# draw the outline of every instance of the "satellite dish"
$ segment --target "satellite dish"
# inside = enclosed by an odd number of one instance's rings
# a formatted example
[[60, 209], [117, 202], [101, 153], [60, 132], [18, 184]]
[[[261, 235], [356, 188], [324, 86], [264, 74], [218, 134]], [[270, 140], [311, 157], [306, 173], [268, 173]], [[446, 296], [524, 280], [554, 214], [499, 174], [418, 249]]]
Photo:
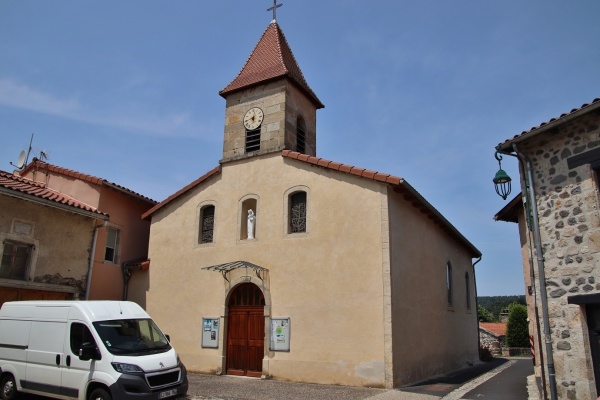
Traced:
[[25, 151], [23, 150], [20, 154], [18, 158], [18, 160], [16, 166], [19, 169], [23, 168], [25, 161], [27, 155]]

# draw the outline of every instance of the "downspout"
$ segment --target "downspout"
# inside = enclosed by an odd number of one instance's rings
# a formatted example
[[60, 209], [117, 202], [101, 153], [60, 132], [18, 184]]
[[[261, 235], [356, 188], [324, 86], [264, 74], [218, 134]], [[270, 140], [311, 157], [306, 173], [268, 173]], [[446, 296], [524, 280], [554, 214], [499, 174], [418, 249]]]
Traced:
[[92, 246], [90, 255], [90, 259], [88, 271], [85, 300], [89, 300], [89, 296], [91, 285], [92, 274], [96, 248], [98, 231], [99, 229], [108, 225], [108, 221], [106, 220], [100, 225], [95, 225], [94, 229], [92, 241]]
[[481, 347], [481, 340], [479, 332], [479, 321], [478, 308], [477, 291], [476, 276], [475, 269], [475, 265], [481, 261], [482, 257], [483, 256], [479, 256], [479, 257], [472, 265], [473, 278], [474, 288], [475, 306], [475, 310], [477, 322], [477, 327], [478, 349], [478, 353], [479, 355], [479, 350]]
[[557, 400], [557, 395], [556, 380], [553, 356], [552, 342], [549, 323], [548, 304], [546, 284], [544, 259], [542, 249], [537, 204], [533, 182], [533, 173], [530, 160], [524, 155], [518, 153], [517, 145], [513, 143], [513, 150], [515, 155], [524, 166], [526, 173], [524, 177], [529, 199], [528, 198], [532, 214], [532, 224], [537, 261], [540, 298], [542, 309], [542, 316], [544, 327], [544, 334], [546, 354], [546, 362], [548, 374], [551, 400]]

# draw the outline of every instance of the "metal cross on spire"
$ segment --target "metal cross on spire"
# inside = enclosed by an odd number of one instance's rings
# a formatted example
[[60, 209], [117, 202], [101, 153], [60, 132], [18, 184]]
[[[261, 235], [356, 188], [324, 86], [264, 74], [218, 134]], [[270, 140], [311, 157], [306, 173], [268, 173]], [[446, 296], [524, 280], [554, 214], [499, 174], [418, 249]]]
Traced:
[[273, 13], [273, 21], [276, 21], [276, 9], [282, 6], [283, 4], [284, 3], [277, 4], [277, 0], [273, 0], [273, 7], [268, 8], [267, 11], [272, 11]]

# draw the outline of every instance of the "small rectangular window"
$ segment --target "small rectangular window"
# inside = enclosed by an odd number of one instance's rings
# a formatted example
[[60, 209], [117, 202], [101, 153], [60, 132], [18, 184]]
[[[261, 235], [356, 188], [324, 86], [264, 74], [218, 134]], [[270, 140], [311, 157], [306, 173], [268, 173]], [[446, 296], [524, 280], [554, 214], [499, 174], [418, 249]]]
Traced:
[[206, 206], [201, 209], [201, 219], [200, 234], [199, 243], [203, 244], [206, 243], [213, 243], [214, 227], [214, 222], [215, 206]]
[[289, 233], [297, 233], [306, 232], [306, 228], [307, 202], [306, 192], [296, 192], [290, 196], [290, 214], [289, 218], [290, 222]]
[[26, 280], [30, 258], [33, 246], [27, 244], [5, 240], [3, 249], [2, 258], [0, 266], [0, 278]]
[[447, 293], [447, 297], [448, 305], [451, 306], [453, 305], [453, 298], [452, 277], [452, 267], [450, 263], [448, 263], [447, 266]]
[[109, 227], [107, 230], [107, 239], [106, 244], [105, 255], [104, 260], [117, 264], [118, 254], [119, 230]]

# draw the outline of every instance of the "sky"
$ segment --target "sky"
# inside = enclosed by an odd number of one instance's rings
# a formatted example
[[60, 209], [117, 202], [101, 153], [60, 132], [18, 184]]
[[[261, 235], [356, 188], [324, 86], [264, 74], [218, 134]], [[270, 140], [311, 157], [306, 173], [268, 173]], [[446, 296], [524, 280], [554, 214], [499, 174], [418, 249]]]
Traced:
[[[495, 145], [600, 96], [600, 0], [452, 0], [281, 0], [283, 6], [277, 9], [277, 20], [307, 81], [326, 107], [317, 112], [317, 157], [403, 177], [484, 254], [476, 267], [477, 289], [480, 296], [525, 294], [517, 224], [493, 221], [493, 217], [518, 191], [518, 166], [514, 158], [506, 156], [501, 167], [514, 179], [513, 193], [506, 202], [495, 193], [492, 180], [499, 166], [494, 157]], [[218, 94], [238, 73], [274, 16], [265, 10], [273, 5], [272, 0], [0, 0], [0, 170], [12, 171], [21, 151], [27, 150], [33, 133], [31, 158], [45, 152], [49, 163], [109, 180], [160, 202], [217, 165], [221, 157], [226, 101]]]

